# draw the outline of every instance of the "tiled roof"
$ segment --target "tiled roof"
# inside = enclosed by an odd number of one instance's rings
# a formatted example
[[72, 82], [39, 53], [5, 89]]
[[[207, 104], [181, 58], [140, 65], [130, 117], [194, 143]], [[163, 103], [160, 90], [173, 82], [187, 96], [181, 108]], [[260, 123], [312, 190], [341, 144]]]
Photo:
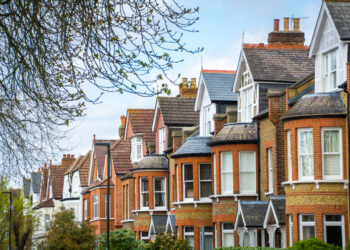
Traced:
[[233, 93], [232, 89], [235, 79], [236, 72], [234, 71], [222, 71], [206, 70], [202, 70], [201, 73], [205, 83], [205, 85], [208, 91], [209, 96], [212, 102], [225, 101], [231, 101], [229, 102], [237, 101], [237, 94]]
[[23, 178], [23, 192], [25, 197], [28, 198], [30, 193], [30, 189], [31, 181], [30, 179]]
[[63, 188], [64, 182], [64, 174], [69, 166], [65, 167], [63, 167], [59, 165], [51, 165], [49, 169], [49, 182], [52, 187], [52, 194], [54, 199], [61, 199], [62, 197]]
[[308, 50], [304, 49], [290, 49], [262, 48], [247, 47], [243, 49], [245, 55], [254, 80], [257, 81], [286, 82], [296, 82], [302, 79], [309, 74], [314, 71], [314, 59], [308, 57]]
[[331, 15], [334, 23], [339, 34], [341, 39], [344, 40], [350, 40], [350, 2], [330, 2], [326, 1], [326, 4]]
[[[107, 186], [107, 179], [102, 179], [104, 180], [96, 181], [92, 183], [87, 187], [83, 189], [81, 193], [84, 194], [88, 192], [92, 189], [100, 186]], [[113, 187], [114, 185], [114, 183], [113, 178], [110, 178], [110, 187]]]
[[134, 134], [141, 133], [143, 134], [143, 138], [145, 141], [147, 147], [149, 142], [155, 142], [155, 134], [152, 130], [152, 125], [153, 121], [154, 111], [153, 109], [128, 109], [128, 118], [132, 128], [132, 130]]
[[168, 161], [166, 157], [162, 155], [147, 155], [141, 160], [137, 163], [135, 165], [133, 169], [133, 170], [158, 169], [168, 169]]
[[231, 123], [229, 124], [225, 124], [224, 128], [215, 136], [210, 140], [209, 145], [224, 144], [238, 143], [245, 142], [253, 142], [257, 140], [257, 130], [254, 124], [252, 123]]
[[66, 170], [65, 174], [71, 174], [76, 171], [79, 171], [80, 183], [81, 186], [87, 186], [88, 184], [88, 178], [90, 165], [91, 155], [91, 150], [83, 156], [79, 156], [70, 167]]
[[268, 201], [240, 201], [240, 205], [244, 219], [246, 228], [247, 227], [263, 227], [263, 224], [268, 205]]
[[51, 199], [50, 199], [43, 201], [34, 207], [33, 209], [38, 209], [43, 208], [54, 207], [54, 202], [52, 197]]
[[199, 156], [201, 155], [206, 156], [211, 154], [211, 148], [206, 144], [210, 141], [211, 137], [197, 136], [193, 136], [195, 137], [190, 137], [186, 139], [184, 143], [171, 157], [174, 158], [189, 156]]
[[270, 202], [272, 202], [273, 207], [277, 217], [279, 224], [281, 225], [285, 224], [285, 214], [286, 216], [285, 210], [286, 204], [286, 200], [285, 196], [270, 196]]
[[346, 107], [339, 93], [337, 91], [332, 93], [321, 93], [309, 94], [305, 95], [297, 101], [295, 105], [286, 112], [282, 118], [283, 119], [288, 119], [315, 116], [313, 117], [324, 116], [331, 116], [346, 115], [347, 111], [346, 112]]
[[165, 232], [167, 219], [169, 217], [166, 215], [152, 215], [152, 216], [151, 220], [153, 221], [154, 229], [156, 235], [161, 234], [163, 234]]
[[165, 125], [191, 125], [189, 126], [195, 125], [199, 123], [199, 112], [194, 112], [195, 98], [175, 97], [158, 97], [159, 106]]
[[[97, 165], [98, 175], [101, 179], [103, 176], [103, 171], [104, 169], [107, 150], [107, 147], [103, 146], [98, 146], [94, 145], [94, 158], [96, 162]], [[99, 139], [94, 141], [94, 144], [97, 143], [109, 142], [111, 147], [118, 141], [116, 140], [107, 140]]]
[[43, 175], [41, 186], [41, 195], [40, 199], [44, 198], [42, 197], [43, 193], [45, 198], [46, 196], [47, 190], [48, 174], [48, 169], [46, 168], [45, 167], [42, 171], [42, 177]]
[[111, 158], [113, 163], [115, 174], [120, 175], [122, 175], [128, 173], [132, 166], [130, 157], [131, 147], [130, 139], [121, 139], [111, 150]]
[[40, 189], [41, 177], [41, 172], [32, 172], [31, 175], [31, 183], [32, 189], [34, 193], [40, 193]]

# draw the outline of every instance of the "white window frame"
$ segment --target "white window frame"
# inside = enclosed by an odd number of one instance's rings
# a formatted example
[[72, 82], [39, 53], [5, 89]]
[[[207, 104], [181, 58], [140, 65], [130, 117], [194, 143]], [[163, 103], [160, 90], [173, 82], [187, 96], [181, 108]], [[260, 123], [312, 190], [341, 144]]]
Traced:
[[204, 182], [210, 182], [212, 185], [212, 177], [209, 179], [205, 180], [201, 180], [200, 177], [201, 165], [210, 165], [210, 167], [212, 167], [211, 163], [199, 163], [198, 166], [198, 183], [199, 189], [198, 187], [199, 192], [199, 196], [200, 200], [208, 200], [209, 202], [210, 198], [209, 199], [210, 195], [206, 197], [202, 197], [201, 194], [201, 183]]
[[[254, 151], [239, 151], [239, 181], [240, 185], [239, 190], [240, 190], [240, 194], [256, 194], [256, 166], [256, 152]], [[242, 191], [241, 188], [241, 172], [245, 173], [249, 173], [254, 172], [254, 190], [252, 191]], [[242, 171], [241, 164], [241, 153], [244, 153], [247, 152], [253, 153], [254, 157], [254, 171]]]
[[85, 199], [84, 202], [84, 220], [87, 220], [87, 214], [88, 210], [87, 203], [87, 199]]
[[[324, 92], [328, 92], [336, 90], [338, 85], [337, 83], [338, 79], [338, 48], [336, 48], [328, 51], [322, 54], [322, 76], [321, 74], [322, 80], [321, 79], [322, 85], [322, 87]], [[335, 69], [332, 70], [332, 56], [336, 57], [335, 58]], [[334, 73], [335, 78], [334, 83], [333, 83], [331, 75], [333, 75]], [[336, 86], [332, 86], [332, 82], [334, 85]], [[326, 62], [330, 62], [329, 64]]]
[[[142, 135], [136, 135], [131, 138], [131, 158], [132, 162], [136, 162], [142, 159], [143, 157], [143, 142]], [[140, 147], [140, 153], [138, 156], [137, 151], [139, 145]]]
[[[221, 181], [221, 194], [226, 195], [233, 195], [233, 159], [233, 155], [232, 151], [223, 151], [225, 152], [220, 152], [220, 163]], [[223, 154], [230, 154], [231, 156], [231, 171], [223, 171]], [[223, 179], [224, 174], [231, 175], [232, 177], [232, 190], [226, 191], [224, 191], [224, 177]]]
[[[340, 226], [342, 231], [342, 246], [345, 250], [346, 239], [345, 236], [344, 215], [340, 214], [324, 214], [323, 217], [323, 221], [324, 229], [323, 227], [324, 237], [324, 241], [327, 242], [327, 238], [326, 229], [327, 226]], [[326, 215], [336, 215], [341, 216], [341, 221], [326, 221]]]
[[[194, 227], [192, 226], [184, 226], [183, 228], [184, 236], [184, 240], [186, 240], [186, 237], [193, 237], [193, 241], [194, 243]], [[187, 227], [188, 228], [192, 228], [193, 230], [192, 232], [186, 232]], [[192, 247], [194, 247], [193, 245]]]
[[[167, 185], [166, 181], [166, 177], [158, 176], [154, 177], [153, 178], [153, 194], [154, 208], [161, 209], [166, 209], [167, 200], [166, 189], [166, 185]], [[156, 193], [163, 193], [164, 197], [164, 206], [156, 206]], [[164, 180], [164, 191], [156, 191], [155, 186], [155, 180], [157, 179], [162, 179], [162, 183]]]
[[217, 194], [216, 181], [217, 183], [216, 174], [216, 155], [217, 154], [213, 153], [213, 176], [214, 186], [214, 190], [213, 191], [215, 196]]
[[[205, 243], [205, 239], [207, 236], [211, 236], [212, 238], [212, 242], [213, 244], [214, 238], [213, 231], [213, 227], [211, 226], [204, 226], [204, 241]], [[208, 229], [211, 228], [211, 231], [207, 230], [209, 231], [205, 230]], [[204, 249], [206, 249], [206, 246], [204, 246]], [[212, 249], [212, 245], [210, 246]]]
[[[144, 194], [148, 194], [148, 205], [149, 203], [149, 184], [148, 177], [139, 177], [140, 182], [139, 186], [140, 184], [140, 208], [141, 210], [145, 210], [149, 209], [149, 206], [143, 206], [143, 196]], [[142, 182], [143, 180], [147, 180], [148, 184], [148, 189], [147, 191], [143, 191], [142, 188]]]
[[[312, 128], [299, 128], [297, 129], [298, 141], [298, 170], [299, 180], [314, 180], [314, 174], [310, 176], [303, 176], [302, 173], [302, 163], [301, 165], [302, 159], [301, 161], [303, 155], [312, 155], [312, 162], [313, 174], [314, 172], [314, 151], [313, 149], [312, 153], [305, 153], [301, 154], [300, 150], [301, 150], [300, 140], [300, 136], [302, 132], [310, 132], [311, 130], [312, 136], [312, 145], [314, 141], [313, 130]], [[313, 146], [312, 149], [314, 148]]]
[[214, 223], [215, 237], [214, 241], [215, 239], [215, 244], [214, 245], [216, 249], [218, 246], [218, 234], [217, 227], [217, 223]]
[[175, 165], [176, 171], [176, 196], [177, 194], [176, 200], [178, 203], [179, 199], [179, 165]]
[[[322, 169], [323, 179], [336, 179], [338, 180], [343, 178], [343, 171], [342, 165], [343, 167], [342, 160], [343, 162], [342, 149], [342, 129], [338, 127], [323, 127], [325, 128], [321, 128], [321, 134], [322, 154]], [[325, 175], [325, 164], [324, 156], [327, 155], [338, 155], [338, 152], [337, 154], [333, 153], [325, 153], [324, 150], [324, 132], [326, 131], [338, 131], [339, 133], [339, 150], [340, 148], [339, 157], [340, 157], [339, 162], [339, 175]]]
[[267, 155], [268, 165], [267, 163], [268, 171], [268, 191], [269, 193], [273, 193], [273, 169], [272, 154], [273, 156], [272, 152], [272, 148], [268, 148], [267, 151]]
[[287, 133], [287, 156], [288, 172], [288, 179], [289, 181], [293, 181], [292, 174], [292, 162], [291, 145], [291, 130], [288, 130]]
[[211, 132], [211, 119], [210, 115], [211, 113], [210, 109], [211, 104], [208, 105], [204, 107], [203, 108], [203, 116], [204, 132], [204, 136], [209, 136]]
[[98, 213], [99, 215], [98, 210], [98, 197], [99, 199], [98, 195], [94, 195], [93, 198], [93, 217], [94, 219], [98, 218]]
[[166, 129], [165, 127], [158, 129], [158, 137], [159, 145], [158, 149], [159, 148], [158, 152], [159, 154], [163, 154], [166, 149]]
[[[253, 117], [254, 117], [254, 86], [255, 85], [251, 84], [240, 89], [241, 101], [241, 121], [244, 122], [251, 122]], [[249, 102], [250, 98], [249, 99], [249, 95], [251, 95], [251, 102]], [[250, 111], [250, 116], [249, 113], [249, 109]]]
[[232, 222], [222, 222], [222, 242], [221, 246], [224, 247], [230, 247], [225, 245], [224, 244], [224, 234], [232, 234], [233, 240], [233, 247], [234, 245], [234, 224], [232, 230], [230, 229], [224, 229], [224, 224], [228, 223], [233, 224]]
[[[107, 218], [107, 194], [105, 194], [105, 218]], [[109, 195], [109, 201], [110, 199], [109, 208], [109, 214], [110, 216], [109, 217], [111, 218], [111, 195]]]
[[289, 225], [289, 246], [290, 248], [293, 244], [293, 215], [288, 215]]
[[[140, 231], [140, 240], [143, 241], [149, 241], [149, 238], [148, 231]], [[143, 235], [146, 234], [147, 234], [147, 236]]]
[[[313, 226], [314, 228], [314, 233], [316, 238], [316, 230], [315, 219], [315, 215], [313, 214], [300, 214], [299, 217], [299, 228], [300, 236], [300, 240], [304, 240], [303, 235], [303, 227], [306, 226]], [[310, 215], [314, 216], [314, 221], [310, 221], [304, 222], [302, 221], [302, 217], [306, 215]]]
[[[182, 164], [182, 168], [183, 172], [182, 170], [183, 180], [183, 201], [193, 201], [194, 197], [191, 198], [186, 198], [186, 191], [185, 187], [186, 187], [185, 183], [191, 183], [192, 181], [192, 185], [193, 191], [194, 193], [194, 188], [193, 171], [193, 164]], [[186, 165], [191, 165], [192, 167], [192, 180], [186, 180], [185, 182], [185, 172], [184, 170]], [[194, 196], [194, 194], [192, 195]]]
[[48, 230], [49, 230], [50, 226], [50, 214], [45, 214], [45, 229]]

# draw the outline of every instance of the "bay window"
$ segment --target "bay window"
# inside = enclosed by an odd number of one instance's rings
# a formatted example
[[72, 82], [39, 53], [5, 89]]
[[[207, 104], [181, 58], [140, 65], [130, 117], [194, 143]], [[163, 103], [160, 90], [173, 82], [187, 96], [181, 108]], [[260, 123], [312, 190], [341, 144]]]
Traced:
[[267, 149], [268, 172], [268, 192], [272, 193], [273, 191], [273, 173], [272, 156], [272, 148], [268, 148], [270, 149]]
[[304, 240], [312, 238], [315, 238], [315, 224], [314, 215], [312, 214], [301, 214], [299, 218], [300, 222], [300, 240]]
[[165, 152], [166, 146], [166, 129], [164, 128], [160, 128], [158, 132], [159, 146], [159, 152], [157, 153], [162, 154], [163, 154], [164, 150]]
[[324, 241], [330, 244], [336, 245], [344, 248], [345, 244], [345, 243], [344, 220], [343, 215], [324, 215], [324, 231], [325, 229], [324, 237]]
[[337, 53], [337, 50], [333, 50], [324, 54], [323, 53], [322, 62], [323, 66], [322, 67], [323, 72], [322, 77], [323, 92], [328, 92], [336, 89], [337, 87], [337, 76], [336, 78], [337, 70], [337, 61], [336, 57]]
[[253, 116], [253, 86], [250, 87], [246, 88], [245, 88], [241, 90], [241, 118], [242, 122], [249, 122], [252, 120]]
[[291, 132], [289, 129], [287, 132], [287, 156], [288, 172], [288, 180], [290, 181], [294, 180], [292, 178], [292, 163], [291, 146]]
[[93, 218], [95, 218], [93, 219], [98, 218], [98, 197], [99, 196], [95, 195], [93, 197]]
[[233, 167], [232, 152], [221, 152], [221, 194], [233, 194]]
[[222, 223], [222, 247], [227, 247], [234, 246], [234, 236], [233, 232], [234, 226], [233, 228], [233, 223]]
[[209, 136], [211, 131], [211, 118], [210, 105], [209, 105], [203, 108], [203, 116], [204, 132], [204, 136]]
[[165, 185], [166, 180], [165, 177], [154, 177], [154, 207], [157, 208], [165, 208], [165, 204], [166, 188], [165, 189], [166, 183]]
[[184, 239], [188, 241], [190, 246], [193, 247], [194, 247], [194, 229], [193, 227], [185, 226], [184, 229]]
[[183, 194], [184, 200], [192, 200], [193, 198], [193, 169], [192, 164], [184, 164], [183, 167]]
[[211, 164], [199, 164], [199, 184], [200, 198], [208, 198], [212, 193], [212, 187], [211, 168]]
[[143, 150], [142, 149], [142, 136], [134, 136], [131, 140], [131, 158], [132, 162], [138, 161], [142, 159]]
[[299, 175], [299, 179], [302, 180], [310, 180], [314, 179], [314, 169], [313, 148], [313, 132], [312, 128], [307, 128], [303, 129], [298, 129], [298, 157]]
[[256, 178], [255, 174], [256, 168], [255, 151], [240, 151], [239, 154], [239, 181], [240, 193], [256, 194]]
[[149, 195], [148, 178], [146, 177], [141, 177], [140, 180], [140, 205], [141, 209], [148, 209], [149, 207]]
[[341, 128], [322, 128], [322, 151], [323, 173], [323, 177], [326, 179], [342, 179], [342, 174], [341, 145], [342, 147], [341, 140]]

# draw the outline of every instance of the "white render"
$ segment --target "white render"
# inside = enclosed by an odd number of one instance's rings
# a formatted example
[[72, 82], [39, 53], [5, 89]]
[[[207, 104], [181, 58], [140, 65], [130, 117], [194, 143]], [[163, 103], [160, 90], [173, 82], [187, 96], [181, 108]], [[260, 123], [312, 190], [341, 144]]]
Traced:
[[79, 171], [75, 171], [71, 176], [71, 180], [69, 180], [71, 175], [67, 174], [64, 177], [64, 181], [63, 194], [62, 205], [68, 210], [70, 210], [74, 212], [75, 218], [77, 221], [82, 221], [82, 198], [81, 193], [82, 189], [80, 183], [80, 178]]
[[324, 64], [323, 59], [323, 55], [328, 52], [332, 51], [336, 51], [336, 85], [338, 86], [346, 81], [346, 72], [347, 50], [347, 44], [341, 40], [334, 23], [329, 12], [325, 3], [324, 2], [321, 8], [320, 13], [312, 39], [309, 53], [310, 57], [315, 57], [315, 92], [325, 92], [324, 88], [322, 84], [322, 72]]

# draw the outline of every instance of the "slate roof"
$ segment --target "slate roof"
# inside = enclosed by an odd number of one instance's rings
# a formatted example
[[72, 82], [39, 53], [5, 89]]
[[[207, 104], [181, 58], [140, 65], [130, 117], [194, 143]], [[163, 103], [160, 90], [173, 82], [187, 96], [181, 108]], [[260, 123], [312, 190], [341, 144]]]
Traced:
[[43, 201], [34, 207], [33, 209], [38, 209], [43, 208], [54, 207], [54, 202], [52, 197], [51, 199], [50, 199]]
[[319, 93], [309, 94], [305, 95], [298, 100], [294, 106], [285, 113], [282, 117], [282, 119], [293, 119], [304, 117], [333, 116], [346, 115], [347, 111], [346, 112], [346, 107], [341, 97], [339, 92], [333, 92], [329, 93]]
[[151, 220], [153, 221], [154, 229], [156, 235], [159, 234], [163, 234], [166, 230], [167, 215], [152, 215], [152, 216]]
[[330, 2], [326, 1], [326, 4], [331, 15], [334, 23], [338, 32], [340, 36], [341, 40], [350, 40], [350, 2]]
[[186, 139], [183, 145], [181, 145], [179, 149], [170, 157], [175, 158], [176, 158], [188, 156], [206, 156], [211, 154], [211, 148], [206, 144], [210, 141], [211, 137], [198, 136], [194, 136]]
[[41, 174], [41, 172], [32, 172], [31, 175], [31, 186], [34, 193], [40, 193]]
[[137, 170], [156, 169], [168, 169], [168, 162], [167, 158], [163, 155], [148, 155], [146, 156], [138, 162], [137, 162], [132, 170]]
[[28, 198], [30, 193], [30, 189], [31, 181], [30, 179], [23, 178], [23, 192], [25, 197]]
[[149, 142], [155, 142], [155, 134], [152, 130], [152, 125], [153, 121], [154, 111], [153, 109], [128, 109], [128, 119], [131, 125], [132, 130], [134, 134], [141, 133], [143, 134], [143, 138], [145, 142], [145, 143], [147, 147]]
[[228, 101], [230, 102], [237, 101], [237, 94], [233, 93], [232, 90], [233, 85], [235, 80], [235, 75], [236, 77], [235, 71], [224, 71], [206, 70], [202, 70], [201, 73], [211, 101], [215, 103], [215, 102], [224, 101]]
[[209, 141], [208, 145], [227, 144], [237, 143], [248, 142], [255, 142], [257, 139], [257, 130], [254, 124], [252, 123], [232, 123], [228, 124], [225, 124], [224, 128], [215, 136]]
[[[98, 175], [101, 179], [103, 176], [103, 172], [105, 164], [105, 156], [107, 152], [107, 148], [104, 146], [98, 146], [94, 145], [94, 150], [94, 154], [95, 164], [97, 164]], [[109, 142], [111, 147], [118, 141], [116, 140], [107, 140], [99, 139], [94, 141], [94, 144], [96, 143]]]
[[263, 224], [268, 205], [268, 201], [240, 201], [240, 205], [244, 219], [246, 228], [247, 227], [263, 227]]
[[158, 97], [159, 108], [162, 115], [163, 119], [165, 125], [187, 125], [191, 126], [195, 125], [199, 123], [199, 112], [194, 111], [195, 102], [196, 98], [176, 97]]
[[64, 174], [69, 166], [65, 167], [58, 165], [51, 165], [49, 169], [49, 185], [53, 186], [52, 187], [52, 194], [54, 196], [49, 198], [59, 199], [62, 199], [62, 195], [64, 182]]
[[130, 160], [131, 148], [131, 144], [130, 139], [125, 139], [118, 141], [118, 142], [111, 150], [111, 159], [113, 163], [114, 169], [116, 175], [123, 175], [129, 172], [129, 171], [132, 167], [131, 158]]
[[281, 49], [265, 47], [260, 48], [258, 47], [245, 47], [243, 50], [254, 80], [257, 81], [285, 82], [290, 83], [296, 82], [302, 79], [307, 75], [314, 71], [314, 59], [308, 57], [308, 50], [304, 49]]
[[277, 217], [279, 224], [281, 225], [285, 224], [285, 217], [286, 213], [285, 212], [286, 200], [285, 196], [270, 196], [270, 202], [272, 202], [273, 207]]

